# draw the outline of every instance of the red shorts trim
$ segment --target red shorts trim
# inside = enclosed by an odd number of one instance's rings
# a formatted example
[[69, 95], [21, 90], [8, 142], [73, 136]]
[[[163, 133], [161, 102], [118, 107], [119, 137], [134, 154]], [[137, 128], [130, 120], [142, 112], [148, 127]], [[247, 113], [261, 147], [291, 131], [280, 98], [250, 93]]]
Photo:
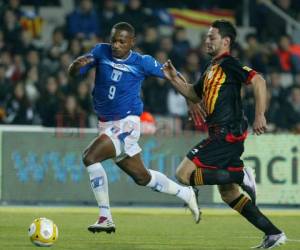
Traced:
[[[215, 166], [207, 165], [200, 161], [201, 160], [197, 157], [194, 157], [192, 161], [193, 161], [196, 166], [202, 168], [214, 170], [220, 169], [219, 167]], [[238, 172], [243, 171], [244, 166], [237, 167], [231, 166], [229, 166], [225, 169], [231, 172]]]
[[226, 141], [231, 143], [240, 142], [244, 141], [247, 137], [248, 136], [248, 132], [247, 130], [240, 136], [235, 136], [231, 133], [229, 133], [227, 134], [225, 139]]

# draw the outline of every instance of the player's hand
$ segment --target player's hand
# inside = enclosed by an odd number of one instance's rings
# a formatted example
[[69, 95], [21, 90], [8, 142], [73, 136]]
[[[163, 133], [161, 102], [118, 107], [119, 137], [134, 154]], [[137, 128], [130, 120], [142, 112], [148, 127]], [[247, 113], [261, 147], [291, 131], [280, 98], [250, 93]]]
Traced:
[[170, 59], [168, 59], [166, 63], [163, 64], [162, 69], [166, 78], [167, 79], [171, 81], [175, 78], [176, 78], [177, 74], [176, 68], [175, 68]]
[[201, 126], [206, 120], [207, 113], [206, 112], [202, 104], [200, 103], [196, 103], [188, 102], [189, 113], [196, 126]]
[[256, 115], [255, 118], [253, 125], [253, 131], [256, 135], [260, 135], [266, 132], [267, 128], [267, 124], [266, 119], [264, 115]]

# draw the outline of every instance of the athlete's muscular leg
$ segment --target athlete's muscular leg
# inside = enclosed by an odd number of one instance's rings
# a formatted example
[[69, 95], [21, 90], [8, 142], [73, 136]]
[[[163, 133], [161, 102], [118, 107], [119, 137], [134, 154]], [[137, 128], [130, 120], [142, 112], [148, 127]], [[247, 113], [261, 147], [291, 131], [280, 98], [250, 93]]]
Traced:
[[176, 179], [181, 183], [187, 185], [191, 185], [190, 180], [192, 173], [196, 170], [196, 166], [191, 160], [186, 157], [185, 157], [179, 165], [177, 169], [176, 170]]
[[218, 185], [218, 188], [222, 199], [225, 203], [229, 204], [240, 196], [241, 194], [240, 190], [238, 185], [233, 183], [234, 184]]
[[195, 165], [189, 158], [185, 157], [178, 167], [176, 171], [176, 177], [179, 182], [188, 185], [196, 186], [207, 185], [218, 185], [234, 183], [240, 183], [242, 179], [243, 172], [231, 172], [224, 169], [219, 168], [213, 169], [202, 168]]
[[151, 176], [145, 166], [141, 158], [140, 154], [136, 154], [135, 156], [131, 157], [127, 157], [116, 164], [120, 167], [120, 168], [130, 176], [132, 177], [136, 184], [144, 186], [148, 184], [151, 180]]
[[[99, 208], [99, 214], [100, 218], [104, 218], [112, 220], [112, 215], [111, 215], [109, 199], [108, 188], [108, 181], [106, 173], [101, 163], [104, 160], [115, 157], [115, 149], [113, 143], [109, 137], [105, 134], [101, 134], [92, 141], [84, 151], [83, 156], [83, 162], [86, 168], [90, 178], [91, 188], [93, 192]], [[94, 232], [94, 226], [96, 225], [91, 225], [89, 228], [90, 231]]]
[[92, 141], [84, 151], [83, 156], [83, 162], [86, 167], [98, 162], [101, 162], [107, 159], [109, 159], [115, 157], [115, 148], [112, 141], [111, 140], [107, 135], [103, 134], [101, 134]]
[[146, 186], [150, 188], [155, 191], [177, 196], [177, 197], [181, 199], [188, 204], [189, 208], [192, 212], [194, 216], [196, 223], [198, 223], [200, 219], [199, 209], [197, 203], [194, 192], [191, 188], [177, 184], [177, 183], [170, 179], [164, 174], [154, 170], [149, 169], [149, 170], [146, 169], [141, 159], [140, 154], [138, 154], [132, 157], [128, 157], [117, 163], [118, 166], [125, 172], [133, 178], [135, 182], [139, 185]]
[[244, 217], [253, 225], [257, 228], [265, 233], [265, 235], [269, 235], [280, 234], [281, 232], [265, 215], [261, 213], [261, 212], [256, 205], [252, 203], [250, 199], [243, 194], [240, 193], [239, 186], [236, 184], [228, 184], [226, 185], [219, 185], [218, 187], [223, 201], [229, 205], [233, 209], [240, 213]]

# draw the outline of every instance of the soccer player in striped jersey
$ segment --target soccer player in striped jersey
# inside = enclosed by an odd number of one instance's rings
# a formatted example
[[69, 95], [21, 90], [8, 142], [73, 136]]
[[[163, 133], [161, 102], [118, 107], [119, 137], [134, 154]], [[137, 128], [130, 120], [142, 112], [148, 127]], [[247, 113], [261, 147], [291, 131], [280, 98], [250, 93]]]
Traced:
[[[239, 61], [230, 55], [230, 47], [234, 43], [236, 35], [235, 28], [229, 21], [218, 20], [213, 22], [207, 33], [206, 44], [208, 54], [212, 56], [212, 60], [199, 80], [195, 85], [190, 84], [180, 77], [170, 60], [164, 64], [163, 69], [166, 77], [179, 92], [192, 102], [201, 104], [203, 108], [199, 114], [204, 114], [209, 134], [208, 138], [196, 145], [190, 150], [177, 169], [177, 178], [182, 184], [196, 186], [217, 184], [222, 198], [230, 207], [237, 211], [253, 225], [265, 234], [262, 243], [257, 247], [267, 249], [283, 244], [286, 240], [285, 234], [272, 223], [258, 208], [255, 203], [256, 197], [256, 186], [254, 176], [250, 170], [245, 168], [243, 162], [240, 158], [244, 150], [244, 142], [247, 136], [247, 121], [244, 116], [241, 97], [241, 88], [243, 83], [253, 86], [256, 103], [253, 131], [258, 135], [264, 133], [267, 125], [265, 117], [266, 99], [266, 86], [265, 81], [260, 74], [248, 67], [242, 67]], [[251, 199], [240, 192], [239, 185], [248, 193]]]

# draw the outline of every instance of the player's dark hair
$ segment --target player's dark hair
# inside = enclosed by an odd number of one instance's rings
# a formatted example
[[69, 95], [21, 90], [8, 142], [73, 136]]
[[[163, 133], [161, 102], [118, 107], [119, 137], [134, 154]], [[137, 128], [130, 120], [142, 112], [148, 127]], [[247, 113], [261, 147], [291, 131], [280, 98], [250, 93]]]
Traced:
[[230, 39], [230, 47], [234, 44], [236, 37], [237, 34], [235, 26], [230, 22], [226, 20], [224, 20], [220, 19], [222, 20], [217, 20], [212, 23], [211, 26], [218, 29], [220, 34], [222, 38], [227, 37], [231, 38]]
[[111, 28], [113, 29], [120, 30], [124, 30], [126, 31], [133, 36], [135, 36], [135, 31], [134, 27], [130, 24], [126, 22], [120, 22], [116, 24]]

